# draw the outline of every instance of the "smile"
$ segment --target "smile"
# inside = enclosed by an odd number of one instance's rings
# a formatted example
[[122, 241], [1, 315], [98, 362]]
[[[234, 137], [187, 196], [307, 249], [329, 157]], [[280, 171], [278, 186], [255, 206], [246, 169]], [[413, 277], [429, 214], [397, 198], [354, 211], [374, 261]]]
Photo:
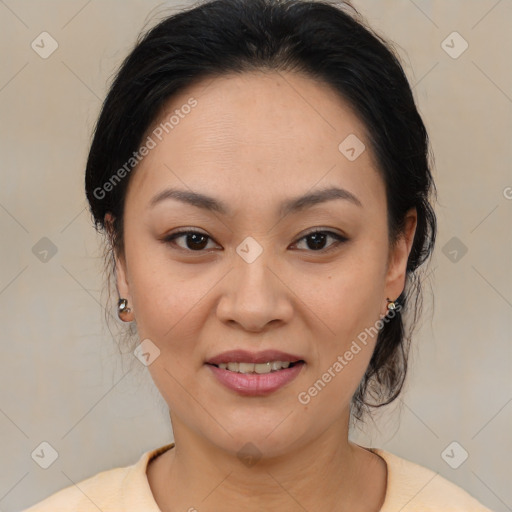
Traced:
[[[299, 360], [294, 362], [270, 361], [266, 363], [248, 363], [240, 362], [220, 363], [217, 365], [207, 363], [205, 366], [210, 369], [218, 382], [230, 390], [245, 396], [261, 396], [273, 393], [292, 381], [298, 376], [305, 364], [304, 360]], [[230, 365], [233, 370], [229, 369]]]
[[226, 369], [232, 372], [247, 374], [253, 373], [260, 374], [266, 374], [284, 369], [294, 365], [302, 361], [289, 362], [291, 361], [268, 361], [270, 362], [260, 363], [236, 362], [220, 363], [216, 366], [221, 369]]

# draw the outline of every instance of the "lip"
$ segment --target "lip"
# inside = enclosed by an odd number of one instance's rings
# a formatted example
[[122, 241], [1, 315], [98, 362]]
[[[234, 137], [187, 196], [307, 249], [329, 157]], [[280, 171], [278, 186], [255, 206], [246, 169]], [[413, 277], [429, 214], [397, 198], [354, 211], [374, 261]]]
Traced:
[[213, 357], [205, 362], [210, 365], [217, 365], [221, 363], [237, 362], [258, 363], [264, 363], [270, 361], [294, 362], [304, 360], [301, 356], [296, 355], [276, 350], [266, 350], [254, 353], [245, 350], [237, 349], [224, 352]]
[[[265, 374], [258, 374], [254, 373], [244, 374], [231, 371], [226, 369], [222, 369], [212, 364], [205, 364], [218, 380], [223, 385], [239, 394], [246, 396], [258, 396], [267, 395], [276, 391], [296, 378], [305, 365], [304, 361], [287, 368]], [[259, 358], [259, 355], [252, 355]]]

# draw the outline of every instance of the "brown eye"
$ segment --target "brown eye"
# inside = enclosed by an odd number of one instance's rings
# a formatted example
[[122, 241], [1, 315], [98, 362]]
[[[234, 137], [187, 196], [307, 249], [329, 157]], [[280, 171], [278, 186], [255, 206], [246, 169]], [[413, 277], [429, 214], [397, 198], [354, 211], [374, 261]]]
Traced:
[[[182, 249], [192, 251], [201, 251], [205, 249], [210, 238], [209, 236], [203, 233], [196, 231], [179, 231], [181, 232], [176, 232], [166, 237], [163, 241], [177, 246]], [[179, 244], [175, 242], [179, 239], [184, 239], [184, 244]]]
[[[305, 240], [308, 249], [314, 252], [327, 252], [338, 247], [342, 243], [347, 241], [347, 238], [339, 234], [329, 231], [318, 231], [318, 230], [309, 233], [302, 237], [299, 241]], [[325, 249], [326, 241], [330, 238], [336, 240]]]
[[[163, 242], [176, 246], [181, 249], [191, 252], [201, 252], [208, 248], [208, 241], [213, 240], [209, 236], [202, 232], [190, 230], [183, 230], [171, 234], [164, 238]], [[323, 231], [317, 230], [309, 233], [302, 237], [295, 245], [298, 245], [300, 242], [305, 241], [307, 250], [313, 252], [321, 252], [325, 253], [336, 248], [342, 243], [348, 241], [346, 237], [331, 231]], [[326, 246], [328, 239], [335, 240], [330, 244]], [[183, 239], [182, 244], [175, 241]]]

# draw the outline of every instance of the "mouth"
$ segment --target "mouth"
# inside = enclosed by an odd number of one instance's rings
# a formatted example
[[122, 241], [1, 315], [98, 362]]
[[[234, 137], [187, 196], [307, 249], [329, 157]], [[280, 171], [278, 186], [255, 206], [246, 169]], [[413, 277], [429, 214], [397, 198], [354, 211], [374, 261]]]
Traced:
[[301, 374], [306, 362], [300, 355], [283, 352], [279, 350], [270, 349], [257, 352], [253, 352], [241, 349], [235, 349], [218, 354], [204, 362], [205, 366], [210, 369], [217, 381], [225, 387], [239, 394], [247, 396], [263, 396], [275, 392], [290, 383]]
[[276, 361], [269, 361], [261, 363], [241, 362], [225, 362], [216, 364], [210, 363], [205, 363], [223, 370], [227, 370], [231, 372], [245, 374], [265, 374], [278, 372], [285, 369], [304, 364], [305, 360], [287, 361], [274, 360]]
[[210, 369], [213, 375], [219, 383], [228, 389], [240, 395], [249, 396], [265, 396], [275, 392], [287, 385], [297, 378], [306, 364], [304, 360], [286, 361], [275, 360], [264, 363], [228, 362], [214, 364], [210, 363], [206, 363], [206, 367]]

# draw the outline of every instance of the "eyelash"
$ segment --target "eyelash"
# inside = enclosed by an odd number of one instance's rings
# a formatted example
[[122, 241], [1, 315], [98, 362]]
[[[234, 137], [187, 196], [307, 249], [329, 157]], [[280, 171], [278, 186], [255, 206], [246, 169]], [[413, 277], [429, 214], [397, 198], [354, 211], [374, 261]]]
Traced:
[[[320, 253], [325, 254], [337, 248], [341, 243], [349, 241], [346, 237], [337, 233], [327, 230], [320, 230], [316, 229], [309, 232], [304, 235], [293, 244], [293, 246], [312, 235], [319, 234], [323, 234], [335, 239], [336, 242], [330, 245], [327, 249], [313, 250], [306, 250], [306, 252]], [[213, 240], [210, 236], [198, 231], [185, 229], [172, 233], [161, 240], [166, 244], [176, 245], [175, 240], [182, 237], [195, 234], [208, 238], [209, 240]], [[178, 246], [178, 248], [184, 251], [192, 253], [201, 253], [206, 251], [204, 249], [196, 250], [186, 249]]]

